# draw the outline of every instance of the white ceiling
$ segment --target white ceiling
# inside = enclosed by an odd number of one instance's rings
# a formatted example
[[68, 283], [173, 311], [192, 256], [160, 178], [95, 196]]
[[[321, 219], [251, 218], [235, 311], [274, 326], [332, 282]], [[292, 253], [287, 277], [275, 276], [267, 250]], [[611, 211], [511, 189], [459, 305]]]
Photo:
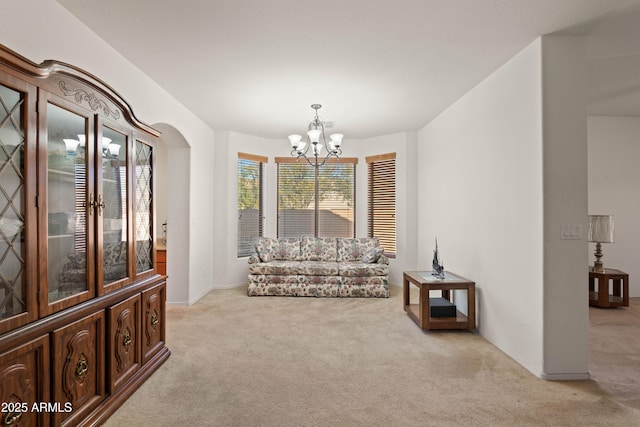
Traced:
[[640, 0], [120, 0], [57, 0], [84, 23], [214, 129], [231, 130], [268, 138], [285, 138], [289, 133], [302, 133], [313, 114], [311, 103], [322, 103], [321, 118], [335, 122], [335, 131], [345, 133], [345, 140], [419, 129], [540, 35], [558, 32], [588, 34], [588, 69], [591, 89], [589, 111], [595, 114], [640, 115]]

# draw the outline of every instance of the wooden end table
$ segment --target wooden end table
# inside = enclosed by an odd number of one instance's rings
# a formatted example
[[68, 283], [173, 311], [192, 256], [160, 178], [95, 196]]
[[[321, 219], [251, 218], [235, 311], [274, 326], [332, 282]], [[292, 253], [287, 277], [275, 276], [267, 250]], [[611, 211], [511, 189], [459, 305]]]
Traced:
[[[437, 329], [467, 329], [472, 330], [476, 328], [475, 311], [475, 282], [469, 280], [446, 271], [444, 279], [438, 279], [431, 275], [431, 271], [411, 271], [403, 273], [403, 293], [404, 309], [420, 328], [428, 330]], [[467, 297], [467, 310], [469, 314], [465, 315], [458, 311], [456, 317], [430, 317], [430, 303], [429, 294], [431, 290], [440, 290], [443, 298], [450, 300], [450, 290], [465, 290]], [[419, 288], [419, 303], [411, 305], [409, 287], [410, 283]]]
[[[628, 274], [619, 270], [606, 268], [603, 273], [599, 273], [595, 272], [590, 269], [589, 274], [589, 305], [599, 307], [610, 307], [629, 306], [629, 281]], [[611, 283], [611, 294], [609, 293], [610, 287]]]

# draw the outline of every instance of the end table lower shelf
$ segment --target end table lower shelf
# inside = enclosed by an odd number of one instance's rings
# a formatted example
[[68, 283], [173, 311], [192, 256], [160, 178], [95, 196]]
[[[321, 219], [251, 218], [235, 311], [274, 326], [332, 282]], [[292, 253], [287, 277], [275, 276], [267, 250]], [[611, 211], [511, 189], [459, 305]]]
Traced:
[[[416, 323], [419, 327], [426, 330], [445, 329], [455, 329], [472, 330], [476, 328], [475, 315], [475, 282], [469, 280], [445, 271], [445, 279], [441, 280], [430, 277], [431, 272], [415, 272], [403, 272], [403, 292], [404, 310]], [[466, 290], [468, 315], [466, 315], [457, 310], [456, 317], [431, 317], [430, 312], [430, 301], [429, 294], [430, 290], [441, 290], [443, 298], [450, 299], [450, 290]], [[413, 305], [410, 301], [410, 284], [419, 288], [419, 303]]]
[[612, 307], [629, 307], [629, 278], [628, 274], [620, 270], [607, 268], [602, 272], [596, 272], [590, 269], [589, 274], [589, 305], [592, 306], [609, 308]]

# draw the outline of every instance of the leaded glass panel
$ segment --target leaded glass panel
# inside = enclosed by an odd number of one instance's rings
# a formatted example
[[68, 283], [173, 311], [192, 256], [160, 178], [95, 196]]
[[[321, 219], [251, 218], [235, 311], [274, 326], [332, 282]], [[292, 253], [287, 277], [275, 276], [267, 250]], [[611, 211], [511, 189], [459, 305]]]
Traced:
[[10, 318], [27, 310], [26, 294], [24, 225], [25, 221], [24, 198], [24, 146], [25, 142], [24, 123], [24, 94], [4, 86], [0, 85], [0, 320]]
[[136, 158], [135, 169], [135, 215], [136, 227], [135, 231], [136, 237], [136, 272], [140, 273], [153, 268], [153, 262], [152, 253], [153, 249], [152, 198], [152, 148], [148, 145], [140, 141], [135, 141]]

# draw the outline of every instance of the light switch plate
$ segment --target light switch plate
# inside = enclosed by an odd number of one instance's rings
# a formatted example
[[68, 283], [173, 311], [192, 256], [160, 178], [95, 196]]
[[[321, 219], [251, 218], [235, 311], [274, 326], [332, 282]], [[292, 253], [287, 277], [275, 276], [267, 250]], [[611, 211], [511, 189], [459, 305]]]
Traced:
[[561, 236], [561, 240], [582, 240], [582, 225], [562, 225]]

